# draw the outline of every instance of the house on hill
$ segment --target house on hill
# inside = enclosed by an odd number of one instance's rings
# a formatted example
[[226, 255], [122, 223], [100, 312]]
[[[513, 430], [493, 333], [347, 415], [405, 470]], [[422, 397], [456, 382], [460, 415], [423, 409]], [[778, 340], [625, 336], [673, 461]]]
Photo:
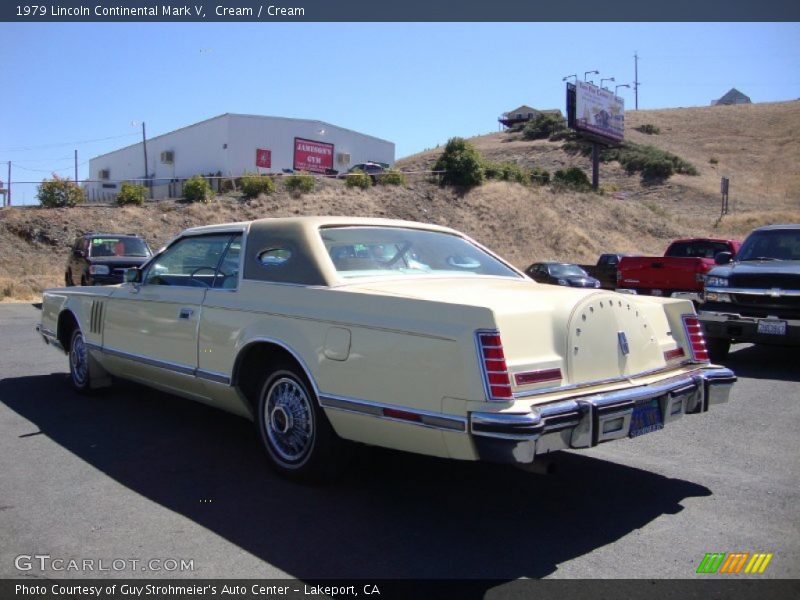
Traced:
[[711, 105], [726, 105], [747, 104], [751, 104], [751, 99], [746, 95], [735, 88], [731, 88], [727, 93], [717, 100], [712, 100]]
[[557, 109], [539, 110], [526, 105], [523, 105], [513, 110], [505, 112], [497, 119], [504, 127], [509, 127], [532, 120], [539, 114], [551, 114], [563, 117], [561, 110]]

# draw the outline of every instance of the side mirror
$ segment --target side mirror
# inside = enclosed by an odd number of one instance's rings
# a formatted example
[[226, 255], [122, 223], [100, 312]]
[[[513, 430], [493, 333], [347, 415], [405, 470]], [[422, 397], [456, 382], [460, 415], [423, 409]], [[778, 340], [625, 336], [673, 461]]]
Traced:
[[714, 261], [716, 265], [725, 265], [731, 262], [733, 256], [731, 252], [721, 252], [715, 255]]
[[124, 275], [124, 283], [142, 283], [142, 271], [138, 268], [134, 267], [127, 270]]
[[84, 258], [84, 251], [79, 249], [75, 249], [72, 254], [74, 258]]

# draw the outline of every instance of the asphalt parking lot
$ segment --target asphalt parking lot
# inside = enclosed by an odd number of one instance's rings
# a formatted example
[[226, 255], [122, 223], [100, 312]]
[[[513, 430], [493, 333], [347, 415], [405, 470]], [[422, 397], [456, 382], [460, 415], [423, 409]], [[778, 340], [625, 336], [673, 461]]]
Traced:
[[[726, 363], [741, 377], [729, 402], [704, 415], [687, 416], [664, 431], [586, 451], [560, 453], [556, 475], [543, 476], [486, 464], [465, 464], [378, 450], [361, 451], [348, 475], [334, 485], [316, 488], [295, 485], [277, 478], [267, 466], [250, 423], [205, 406], [125, 383], [93, 397], [78, 396], [68, 386], [66, 357], [44, 345], [34, 330], [40, 311], [28, 304], [1, 304], [0, 315], [0, 577], [100, 577], [493, 578], [663, 578], [726, 577], [694, 574], [706, 552], [771, 552], [774, 556], [763, 575], [737, 575], [742, 578], [800, 578], [800, 365], [800, 352], [790, 349], [737, 346]], [[121, 571], [55, 571], [36, 563], [21, 572], [17, 556], [37, 554], [60, 559], [129, 560]], [[192, 564], [190, 570], [164, 570], [170, 560]]]

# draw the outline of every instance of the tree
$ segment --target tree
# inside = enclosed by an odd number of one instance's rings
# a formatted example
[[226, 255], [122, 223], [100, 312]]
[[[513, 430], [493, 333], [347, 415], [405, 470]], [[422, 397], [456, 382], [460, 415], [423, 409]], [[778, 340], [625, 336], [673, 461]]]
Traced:
[[456, 137], [448, 140], [443, 152], [434, 166], [434, 171], [444, 171], [441, 181], [445, 184], [468, 186], [476, 186], [481, 184], [484, 179], [483, 159], [473, 145], [462, 138]]
[[37, 190], [37, 196], [40, 203], [43, 207], [51, 208], [64, 207], [72, 207], [85, 201], [85, 191], [74, 182], [68, 178], [62, 178], [54, 173], [52, 180], [43, 180]]

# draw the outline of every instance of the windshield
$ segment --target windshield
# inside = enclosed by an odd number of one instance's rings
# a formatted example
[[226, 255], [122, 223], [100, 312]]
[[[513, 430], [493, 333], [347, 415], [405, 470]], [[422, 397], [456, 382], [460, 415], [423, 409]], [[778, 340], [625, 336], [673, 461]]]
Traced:
[[483, 250], [459, 236], [441, 232], [391, 227], [329, 227], [321, 229], [321, 235], [334, 266], [340, 276], [347, 278], [410, 275], [433, 275], [464, 276], [485, 275], [521, 278], [519, 274]]
[[90, 256], [94, 258], [101, 257], [148, 257], [151, 253], [144, 241], [138, 238], [128, 237], [103, 237], [101, 238], [92, 238], [90, 242]]
[[550, 265], [549, 270], [550, 274], [555, 277], [586, 277], [587, 273], [582, 269], [575, 265], [570, 265]]
[[736, 258], [739, 261], [766, 260], [800, 260], [800, 229], [780, 229], [778, 230], [767, 230], [752, 233], [743, 244]]

